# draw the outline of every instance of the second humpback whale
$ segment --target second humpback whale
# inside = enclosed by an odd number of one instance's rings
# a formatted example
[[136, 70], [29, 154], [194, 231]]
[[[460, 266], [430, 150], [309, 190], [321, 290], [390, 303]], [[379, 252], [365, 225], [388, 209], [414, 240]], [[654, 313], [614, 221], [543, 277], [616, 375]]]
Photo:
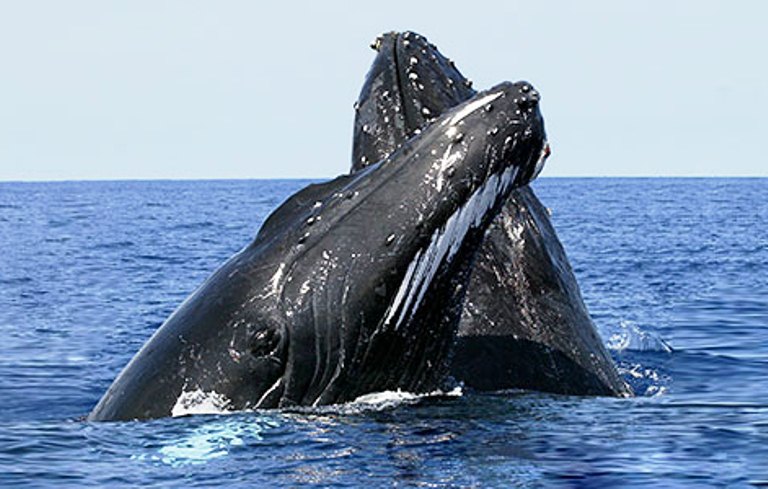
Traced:
[[[621, 378], [588, 313], [571, 266], [544, 207], [529, 186], [514, 191], [489, 229], [472, 272], [458, 333], [457, 343], [451, 369], [453, 375], [467, 386], [480, 390], [519, 388], [579, 395], [631, 395], [631, 389]], [[423, 36], [412, 32], [392, 33], [380, 36], [373, 45], [377, 53], [356, 104], [352, 172], [357, 171], [395, 151], [410, 137], [427, 127], [443, 112], [476, 95], [468, 79]], [[535, 174], [542, 168], [529, 168]]]
[[385, 159], [365, 170], [299, 191], [269, 216], [253, 241], [218, 269], [172, 314], [125, 367], [90, 414], [89, 420], [127, 420], [169, 416], [181, 401], [192, 396], [207, 396], [225, 410], [319, 405], [349, 401], [371, 392], [400, 389], [418, 393], [439, 389], [449, 372], [449, 353], [453, 345], [472, 260], [485, 231], [512, 188], [526, 184], [547, 155], [543, 123], [538, 107], [538, 97], [526, 83], [502, 83], [444, 112], [432, 125]]

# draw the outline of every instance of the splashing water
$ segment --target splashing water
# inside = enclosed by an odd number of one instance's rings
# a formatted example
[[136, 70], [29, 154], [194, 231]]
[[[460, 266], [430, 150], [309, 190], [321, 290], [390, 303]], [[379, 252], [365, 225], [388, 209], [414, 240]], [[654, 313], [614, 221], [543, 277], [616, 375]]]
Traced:
[[[613, 354], [616, 359], [619, 373], [630, 385], [637, 396], [644, 397], [658, 397], [667, 393], [671, 382], [670, 376], [665, 373], [660, 365], [656, 365], [654, 361], [654, 354], [670, 355], [675, 351], [661, 336], [654, 332], [643, 328], [632, 321], [622, 320], [616, 325], [600, 332], [606, 337], [606, 346]], [[649, 364], [650, 360], [655, 364]]]
[[673, 349], [664, 339], [654, 332], [645, 330], [632, 321], [620, 321], [619, 325], [608, 331], [606, 345], [609, 350], [620, 353], [627, 351], [672, 353]]
[[193, 391], [183, 391], [172, 408], [171, 417], [177, 417], [198, 414], [222, 414], [230, 411], [228, 408], [231, 402], [224, 396], [215, 392], [206, 392], [198, 389]]

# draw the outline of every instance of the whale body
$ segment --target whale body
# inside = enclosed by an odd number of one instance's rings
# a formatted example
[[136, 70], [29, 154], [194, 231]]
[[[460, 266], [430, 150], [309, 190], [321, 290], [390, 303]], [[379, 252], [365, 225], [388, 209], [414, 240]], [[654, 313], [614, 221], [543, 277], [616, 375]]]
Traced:
[[[630, 396], [633, 392], [619, 374], [590, 317], [571, 266], [545, 208], [529, 185], [514, 190], [488, 231], [473, 270], [462, 314], [451, 372], [456, 379], [477, 390], [526, 389], [576, 395]], [[444, 112], [477, 95], [469, 80], [423, 36], [412, 32], [391, 32], [380, 36], [373, 45], [377, 52], [356, 104], [351, 173], [356, 172], [394, 152], [410, 138], [429, 127]], [[541, 166], [529, 168], [531, 180], [541, 170]], [[529, 85], [527, 94], [536, 91]]]
[[493, 217], [513, 188], [526, 184], [547, 155], [543, 121], [538, 106], [538, 95], [531, 94], [528, 83], [502, 83], [447, 110], [428, 128], [383, 159], [361, 171], [300, 190], [270, 215], [253, 242], [226, 262], [180, 305], [125, 367], [87, 418], [91, 420], [130, 420], [169, 416], [182, 400], [199, 395], [216, 401], [220, 408], [233, 410], [324, 405], [349, 401], [367, 393], [400, 389], [417, 393], [430, 392], [442, 386], [450, 371], [450, 356], [462, 310], [461, 306], [474, 256]]

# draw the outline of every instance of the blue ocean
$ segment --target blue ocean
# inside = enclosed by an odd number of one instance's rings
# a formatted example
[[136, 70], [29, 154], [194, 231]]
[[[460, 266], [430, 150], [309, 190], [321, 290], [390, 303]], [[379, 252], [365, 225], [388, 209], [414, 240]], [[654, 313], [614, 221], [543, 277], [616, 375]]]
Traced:
[[739, 487], [768, 485], [768, 179], [602, 179], [543, 178], [533, 184], [541, 200], [552, 210], [552, 220], [569, 255], [591, 313], [625, 378], [639, 395], [630, 399], [574, 397], [518, 391], [425, 398], [404, 397], [304, 412], [271, 411], [190, 416], [142, 422], [89, 423], [82, 420], [128, 360], [180, 302], [219, 265], [251, 240], [268, 214], [289, 195], [310, 182], [301, 180], [0, 183], [0, 487], [361, 487]]

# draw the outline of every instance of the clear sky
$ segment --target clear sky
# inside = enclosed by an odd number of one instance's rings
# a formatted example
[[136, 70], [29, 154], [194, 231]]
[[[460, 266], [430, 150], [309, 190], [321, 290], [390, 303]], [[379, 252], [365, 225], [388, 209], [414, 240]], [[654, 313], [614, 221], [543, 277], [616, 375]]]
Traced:
[[553, 152], [543, 176], [670, 175], [768, 175], [763, 156], [768, 108], [768, 1], [644, 0], [418, 2], [414, 0], [375, 2], [284, 2], [171, 0], [93, 1], [28, 0], [0, 2], [0, 180], [328, 177], [348, 171], [354, 102], [374, 54], [367, 45], [383, 30], [413, 30], [428, 36], [480, 89], [504, 80], [529, 79], [542, 93], [542, 107]]

